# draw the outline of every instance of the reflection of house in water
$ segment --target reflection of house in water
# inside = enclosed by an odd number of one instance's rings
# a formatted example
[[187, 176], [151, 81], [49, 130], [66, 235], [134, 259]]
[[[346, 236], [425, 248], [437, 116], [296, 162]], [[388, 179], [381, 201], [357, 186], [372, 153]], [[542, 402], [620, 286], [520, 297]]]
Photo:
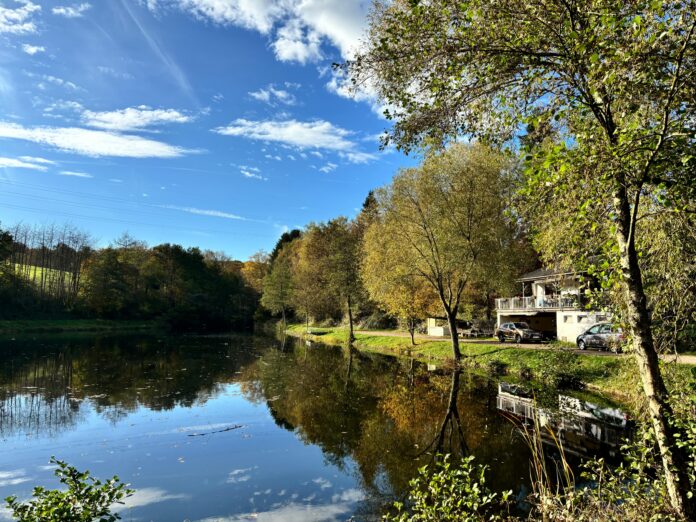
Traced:
[[[569, 396], [558, 394], [558, 411], [537, 407], [530, 393], [517, 385], [500, 382], [497, 397], [497, 408], [512, 415], [525, 424], [534, 424], [535, 414], [541, 427], [551, 429], [561, 443], [566, 453], [586, 457], [606, 455], [616, 457], [623, 441], [631, 434], [632, 422], [628, 420], [625, 413], [616, 408], [604, 407]], [[542, 430], [541, 437], [545, 444], [556, 445], [555, 441], [547, 430]]]

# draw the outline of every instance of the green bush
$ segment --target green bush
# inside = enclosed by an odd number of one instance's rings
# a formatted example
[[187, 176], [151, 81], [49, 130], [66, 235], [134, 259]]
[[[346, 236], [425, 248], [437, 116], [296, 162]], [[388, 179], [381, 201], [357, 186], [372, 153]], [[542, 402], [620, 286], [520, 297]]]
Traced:
[[401, 522], [470, 522], [499, 519], [496, 513], [502, 509], [501, 505], [507, 504], [511, 491], [504, 492], [500, 498], [486, 487], [485, 482], [486, 467], [474, 464], [474, 457], [465, 457], [459, 464], [453, 465], [448, 454], [435, 463], [432, 470], [425, 466], [419, 469], [419, 475], [410, 482], [411, 488], [408, 499], [408, 508], [401, 502], [395, 503], [396, 514], [386, 514], [383, 520]]
[[54, 473], [62, 485], [67, 486], [67, 490], [49, 490], [42, 487], [35, 487], [33, 491], [33, 499], [20, 503], [14, 495], [6, 498], [7, 505], [18, 522], [92, 522], [96, 520], [100, 522], [113, 522], [120, 519], [119, 515], [111, 512], [113, 505], [132, 495], [134, 491], [129, 489], [115, 476], [103, 483], [99, 480], [92, 477], [88, 471], [81, 472], [64, 462], [52, 457], [50, 462], [58, 466]]

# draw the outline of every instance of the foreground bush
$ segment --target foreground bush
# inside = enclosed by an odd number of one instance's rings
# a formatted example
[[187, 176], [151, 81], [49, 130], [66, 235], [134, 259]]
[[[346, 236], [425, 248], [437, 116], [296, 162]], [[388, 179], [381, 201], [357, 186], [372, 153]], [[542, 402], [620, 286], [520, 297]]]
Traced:
[[410, 482], [411, 489], [408, 500], [408, 508], [402, 503], [395, 503], [396, 515], [385, 515], [385, 520], [400, 522], [412, 521], [417, 522], [472, 522], [482, 520], [502, 520], [494, 513], [507, 503], [511, 492], [506, 492], [501, 495], [492, 492], [485, 486], [485, 477], [486, 467], [475, 464], [473, 456], [465, 458], [456, 466], [450, 460], [450, 456], [446, 455], [435, 463], [431, 470], [426, 466], [419, 470], [419, 475]]
[[104, 483], [90, 476], [88, 471], [81, 472], [64, 462], [51, 457], [51, 463], [58, 466], [54, 473], [62, 485], [67, 486], [67, 490], [48, 490], [42, 487], [35, 487], [33, 491], [33, 499], [20, 503], [15, 496], [6, 497], [6, 502], [15, 519], [20, 522], [90, 522], [98, 520], [100, 522], [113, 522], [120, 519], [119, 515], [111, 512], [114, 504], [120, 503], [134, 492], [128, 488], [115, 476]]

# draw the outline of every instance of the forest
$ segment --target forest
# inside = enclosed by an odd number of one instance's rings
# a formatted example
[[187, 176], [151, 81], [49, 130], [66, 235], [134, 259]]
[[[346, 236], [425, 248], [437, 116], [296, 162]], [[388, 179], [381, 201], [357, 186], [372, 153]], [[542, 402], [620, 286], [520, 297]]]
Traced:
[[170, 329], [203, 331], [251, 328], [259, 297], [246, 274], [253, 273], [253, 261], [246, 263], [233, 260], [221, 253], [167, 244], [151, 247], [125, 234], [105, 248], [95, 248], [89, 235], [69, 225], [31, 226], [20, 224], [0, 232], [0, 317], [4, 319], [64, 319], [87, 318], [130, 320], [153, 320]]

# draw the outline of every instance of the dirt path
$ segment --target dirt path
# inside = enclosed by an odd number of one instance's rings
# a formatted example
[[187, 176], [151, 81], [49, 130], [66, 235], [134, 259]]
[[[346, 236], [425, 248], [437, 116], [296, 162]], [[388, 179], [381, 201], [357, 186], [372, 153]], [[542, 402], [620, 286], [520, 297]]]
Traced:
[[[513, 342], [501, 343], [498, 341], [487, 339], [463, 338], [461, 341], [468, 344], [482, 344], [500, 347], [514, 347], [528, 349], [553, 349], [549, 344], [523, 343], [517, 344]], [[389, 331], [357, 330], [356, 333], [374, 336], [410, 338], [408, 332]], [[685, 364], [696, 365], [696, 355], [682, 355], [666, 354], [659, 357], [666, 361], [673, 361], [676, 359], [678, 363]], [[592, 355], [614, 357], [620, 357], [624, 355], [609, 352], [594, 350], [579, 350], [577, 349], [572, 352], [583, 355]], [[439, 337], [420, 334], [415, 335], [416, 340], [441, 341], [448, 341], [449, 337]]]

